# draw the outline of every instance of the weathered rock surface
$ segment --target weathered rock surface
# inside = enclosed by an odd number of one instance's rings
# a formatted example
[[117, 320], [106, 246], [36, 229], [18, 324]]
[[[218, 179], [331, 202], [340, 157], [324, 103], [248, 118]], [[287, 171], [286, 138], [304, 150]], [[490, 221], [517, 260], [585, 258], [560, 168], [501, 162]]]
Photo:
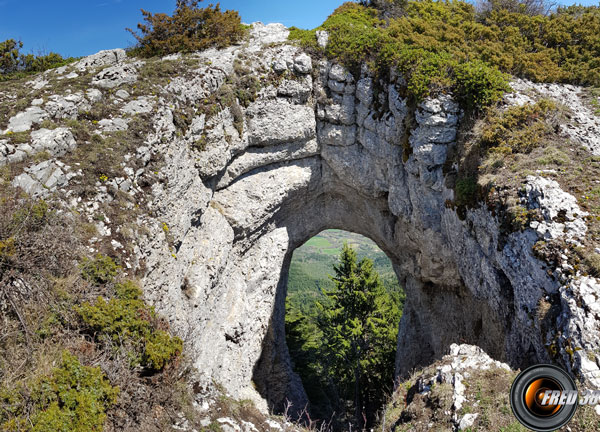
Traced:
[[[449, 353], [433, 365], [414, 375], [411, 380], [402, 384], [411, 387], [405, 395], [406, 400], [396, 400], [403, 395], [393, 395], [396, 404], [401, 403], [403, 407], [403, 411], [399, 418], [387, 419], [400, 429], [410, 427], [410, 430], [428, 430], [435, 427], [426, 410], [438, 410], [435, 415], [435, 426], [443, 430], [461, 431], [470, 428], [477, 420], [484, 408], [479, 406], [481, 401], [475, 400], [473, 387], [483, 385], [499, 385], [493, 381], [495, 376], [506, 376], [512, 372], [508, 365], [494, 360], [478, 347], [464, 344], [452, 344], [449, 348]], [[435, 393], [436, 386], [447, 386], [443, 392]], [[483, 378], [486, 371], [490, 373], [486, 382]], [[396, 391], [401, 392], [405, 389], [399, 387]], [[470, 384], [470, 393], [466, 390]], [[439, 407], [435, 407], [441, 403], [445, 405]], [[503, 395], [508, 400], [508, 393]], [[438, 398], [445, 398], [441, 402]]]
[[16, 177], [12, 183], [14, 187], [19, 187], [35, 198], [49, 196], [52, 192], [64, 187], [68, 184], [69, 180], [78, 174], [69, 171], [71, 168], [59, 161], [45, 161], [36, 165], [26, 168], [25, 172]]
[[70, 130], [66, 128], [58, 128], [53, 130], [45, 129], [40, 129], [31, 133], [32, 142], [32, 146], [35, 152], [44, 151], [48, 151], [53, 156], [61, 157], [68, 151], [74, 149], [76, 146], [76, 142]]
[[[262, 409], [282, 410], [288, 399], [298, 411], [308, 402], [299, 378], [294, 374], [285, 342], [284, 322], [287, 276], [293, 250], [324, 229], [339, 228], [360, 233], [374, 240], [390, 258], [407, 297], [398, 337], [396, 373], [401, 376], [452, 351], [458, 360], [464, 355], [481, 358], [479, 351], [450, 345], [464, 342], [481, 347], [493, 358], [514, 368], [551, 360], [548, 344], [552, 344], [567, 369], [589, 383], [600, 386], [600, 369], [590, 353], [600, 350], [600, 311], [597, 304], [598, 280], [575, 273], [561, 276], [533, 255], [532, 248], [539, 239], [560, 239], [577, 244], [587, 233], [584, 215], [573, 196], [561, 190], [557, 183], [535, 175], [526, 179], [521, 197], [524, 207], [538, 210], [543, 218], [520, 232], [505, 232], [496, 216], [483, 205], [460, 214], [449, 204], [454, 198], [452, 156], [462, 113], [450, 94], [427, 99], [414, 107], [403, 96], [404, 80], [392, 74], [388, 82], [376, 82], [365, 66], [357, 77], [338, 64], [316, 63], [297, 47], [286, 43], [288, 31], [284, 26], [255, 24], [247, 44], [193, 54], [200, 64], [192, 77], [175, 77], [154, 97], [130, 98], [141, 64], [128, 62], [116, 51], [85, 60], [84, 67], [109, 66], [95, 74], [90, 85], [100, 88], [42, 99], [8, 121], [8, 132], [27, 131], [47, 118], [72, 118], [88, 104], [103, 101], [106, 89], [123, 88], [108, 100], [122, 116], [97, 121], [97, 133], [126, 130], [130, 115], [152, 114], [145, 141], [123, 161], [126, 175], [100, 183], [95, 201], [82, 204], [91, 216], [112, 189], [135, 195], [151, 159], [163, 159], [163, 169], [153, 174], [161, 179], [149, 186], [152, 212], [135, 221], [150, 231], [135, 244], [135, 259], [145, 263], [144, 294], [185, 338], [187, 351], [205, 382], [219, 382], [234, 398], [254, 400]], [[246, 106], [219, 106], [218, 112], [194, 112], [183, 126], [176, 116], [218, 91], [235, 71], [236, 60], [249, 63], [265, 81], [256, 98]], [[519, 80], [507, 103], [524, 103], [536, 96], [525, 91], [536, 86], [542, 96], [561, 98], [582, 113], [564, 131], [577, 144], [596, 152], [596, 120], [592, 113], [585, 110], [578, 89], [570, 86], [542, 87]], [[75, 173], [55, 159], [27, 167], [12, 183], [37, 197], [65, 188]], [[22, 147], [10, 144], [8, 137], [0, 139], [0, 164], [23, 160], [38, 147], [58, 158], [73, 147], [72, 135], [60, 129], [32, 131], [32, 141]], [[536, 316], [540, 303], [551, 301], [557, 312], [551, 330]], [[111, 236], [110, 228], [98, 223], [99, 236]], [[465, 427], [476, 418], [455, 419]], [[320, 33], [318, 43], [327, 44], [326, 34]], [[222, 426], [237, 428], [223, 419]]]
[[33, 124], [41, 123], [44, 119], [48, 118], [48, 113], [42, 109], [37, 106], [33, 106], [20, 113], [19, 113], [10, 119], [7, 130], [3, 133], [12, 132], [22, 132], [30, 130]]
[[[155, 189], [155, 203], [177, 245], [177, 260], [164, 245], [159, 223], [151, 224], [156, 238], [139, 247], [149, 266], [145, 281], [147, 295], [176, 326], [191, 335], [189, 351], [206, 378], [219, 381], [236, 397], [265, 400], [272, 409], [281, 409], [286, 398], [302, 408], [306, 400], [297, 377], [292, 373], [284, 336], [284, 306], [288, 268], [293, 250], [324, 228], [341, 228], [369, 236], [389, 255], [408, 297], [399, 331], [396, 367], [399, 376], [444, 354], [453, 342], [463, 341], [480, 347], [496, 359], [517, 367], [549, 360], [547, 337], [534, 315], [542, 298], [561, 295], [565, 317], [554, 333], [558, 349], [565, 349], [567, 337], [586, 350], [596, 348], [599, 322], [577, 304], [579, 297], [591, 302], [596, 281], [558, 281], [532, 253], [532, 246], [543, 236], [558, 234], [562, 222], [567, 230], [559, 234], [574, 242], [586, 233], [584, 218], [574, 199], [545, 178], [528, 178], [524, 203], [541, 210], [545, 221], [522, 232], [501, 233], [500, 223], [485, 207], [469, 210], [463, 219], [446, 203], [455, 197], [444, 168], [455, 142], [461, 111], [450, 95], [425, 100], [413, 110], [402, 96], [402, 77], [376, 84], [366, 69], [356, 78], [338, 64], [313, 64], [315, 80], [305, 80], [309, 62], [297, 48], [279, 44], [286, 33], [280, 27], [258, 26], [248, 47], [228, 48], [210, 59], [230, 73], [236, 55], [252, 56], [258, 67], [270, 67], [275, 75], [293, 74], [261, 90], [261, 96], [244, 111], [244, 130], [240, 136], [232, 127], [233, 117], [227, 109], [213, 118], [197, 117], [184, 139], [152, 143], [152, 151], [167, 155], [168, 187]], [[598, 366], [578, 354], [564, 366], [592, 382], [597, 382]], [[192, 84], [192, 99], [216, 91], [225, 81], [225, 76], [210, 74]], [[204, 135], [207, 149], [199, 153], [190, 152], [188, 144]], [[168, 87], [184, 101], [191, 100], [176, 79]], [[560, 222], [557, 213], [566, 214], [566, 221]], [[406, 155], [403, 142], [407, 142], [411, 151]], [[463, 426], [475, 419], [464, 418]]]
[[112, 65], [120, 62], [127, 58], [125, 50], [121, 49], [115, 49], [111, 50], [104, 50], [97, 53], [84, 58], [74, 65], [76, 68], [81, 71], [97, 67]]
[[106, 68], [97, 74], [92, 81], [92, 85], [106, 89], [110, 89], [118, 87], [122, 85], [135, 83], [138, 78], [137, 68], [135, 64], [128, 63], [124, 63]]
[[530, 102], [540, 97], [546, 97], [566, 106], [570, 111], [572, 118], [570, 122], [560, 126], [562, 134], [585, 147], [595, 155], [600, 155], [600, 117], [595, 115], [589, 105], [584, 102], [584, 89], [578, 86], [547, 83], [534, 83], [520, 79], [516, 79], [511, 83], [514, 93], [506, 95], [505, 98], [509, 103], [520, 105]]

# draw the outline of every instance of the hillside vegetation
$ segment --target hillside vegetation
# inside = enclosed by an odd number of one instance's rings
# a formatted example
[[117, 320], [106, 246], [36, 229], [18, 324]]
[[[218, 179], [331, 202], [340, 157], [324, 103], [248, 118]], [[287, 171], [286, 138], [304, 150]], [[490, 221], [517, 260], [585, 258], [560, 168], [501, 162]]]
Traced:
[[[341, 6], [318, 28], [311, 30], [292, 29], [290, 37], [315, 53], [339, 60], [347, 66], [356, 69], [364, 62], [385, 75], [391, 66], [399, 71], [406, 80], [408, 93], [415, 99], [420, 99], [431, 93], [453, 90], [467, 107], [478, 107], [493, 104], [507, 88], [508, 74], [540, 82], [555, 82], [591, 85], [600, 85], [600, 9], [595, 6], [585, 7], [579, 6], [561, 7], [549, 15], [532, 14], [524, 7], [507, 8], [500, 2], [490, 2], [489, 11], [478, 13], [472, 4], [458, 0], [444, 1], [420, 0], [398, 5], [391, 16], [373, 7], [348, 2]], [[329, 31], [329, 42], [325, 49], [318, 47], [316, 33], [319, 29]]]

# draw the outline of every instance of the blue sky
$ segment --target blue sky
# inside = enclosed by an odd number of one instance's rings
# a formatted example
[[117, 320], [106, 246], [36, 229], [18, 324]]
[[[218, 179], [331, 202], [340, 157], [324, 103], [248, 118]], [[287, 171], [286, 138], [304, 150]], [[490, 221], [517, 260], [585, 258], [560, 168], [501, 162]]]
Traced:
[[[104, 49], [132, 46], [133, 37], [125, 31], [125, 27], [135, 27], [141, 19], [140, 8], [155, 12], [172, 13], [176, 0], [0, 0], [0, 41], [11, 38], [23, 41], [24, 51], [36, 53], [54, 51], [66, 56], [82, 56], [91, 54]], [[248, 23], [256, 21], [271, 22], [281, 22], [288, 26], [311, 28], [318, 26], [344, 0], [221, 0], [221, 9], [234, 9], [239, 11], [243, 21]], [[598, 0], [583, 0], [582, 4], [598, 4]], [[563, 4], [572, 3], [564, 0]]]
[[[24, 52], [53, 51], [66, 56], [85, 56], [103, 49], [131, 46], [134, 40], [124, 27], [134, 28], [142, 19], [140, 8], [154, 12], [172, 13], [176, 0], [0, 0], [0, 41], [12, 38], [21, 40], [24, 44]], [[221, 9], [234, 9], [240, 12], [243, 21], [248, 23], [256, 21], [271, 22], [281, 22], [289, 26], [313, 28], [322, 23], [331, 12], [345, 1], [337, 0], [221, 0]], [[200, 5], [210, 4], [207, 0]]]

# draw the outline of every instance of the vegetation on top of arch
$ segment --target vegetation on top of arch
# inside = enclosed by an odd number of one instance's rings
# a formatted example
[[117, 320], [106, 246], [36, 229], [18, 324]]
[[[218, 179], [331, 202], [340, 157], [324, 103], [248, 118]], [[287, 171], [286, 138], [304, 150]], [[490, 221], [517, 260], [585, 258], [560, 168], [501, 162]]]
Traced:
[[[467, 108], [481, 107], [497, 101], [506, 89], [510, 74], [537, 82], [554, 82], [587, 85], [600, 85], [600, 8], [579, 6], [561, 7], [548, 14], [536, 14], [525, 8], [491, 4], [487, 9], [477, 12], [474, 6], [461, 0], [436, 1], [428, 0], [402, 2], [386, 0], [383, 4], [394, 6], [393, 14], [373, 6], [349, 2], [342, 5], [318, 28], [311, 30], [291, 29], [290, 39], [299, 41], [305, 48], [339, 61], [352, 70], [363, 63], [384, 74], [392, 67], [397, 67], [407, 82], [408, 93], [417, 100], [436, 92], [453, 90]], [[316, 30], [329, 31], [329, 41], [326, 49], [319, 48], [316, 38]]]

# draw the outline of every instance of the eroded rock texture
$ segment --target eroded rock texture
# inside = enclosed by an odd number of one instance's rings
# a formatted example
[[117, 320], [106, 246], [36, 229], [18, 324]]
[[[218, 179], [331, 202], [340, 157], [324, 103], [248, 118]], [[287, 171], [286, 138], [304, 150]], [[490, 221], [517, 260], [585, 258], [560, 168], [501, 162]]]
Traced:
[[[451, 187], [455, 169], [447, 159], [455, 144], [462, 111], [449, 95], [427, 100], [411, 107], [403, 97], [403, 78], [392, 76], [388, 82], [376, 82], [366, 69], [357, 77], [338, 65], [325, 62], [311, 65], [311, 59], [297, 48], [284, 43], [287, 33], [281, 26], [256, 26], [249, 45], [200, 54], [211, 63], [199, 70], [197, 82], [173, 81], [168, 85], [185, 105], [218, 90], [233, 72], [235, 58], [242, 58], [258, 72], [277, 76], [243, 112], [243, 129], [236, 126], [233, 110], [228, 107], [208, 119], [204, 114], [195, 117], [185, 137], [175, 138], [171, 112], [165, 107], [158, 108], [157, 124], [146, 151], [165, 155], [168, 183], [153, 189], [158, 217], [147, 222], [156, 237], [139, 248], [148, 268], [144, 286], [148, 296], [186, 338], [190, 352], [204, 378], [221, 383], [233, 396], [253, 399], [278, 411], [288, 399], [301, 409], [307, 402], [299, 378], [293, 374], [284, 336], [284, 308], [287, 274], [293, 250], [323, 229], [339, 228], [359, 233], [373, 239], [389, 256], [408, 297], [399, 331], [396, 371], [399, 376], [446, 353], [451, 343], [466, 343], [479, 346], [496, 359], [517, 367], [548, 360], [549, 331], [535, 314], [541, 299], [557, 298], [562, 311], [560, 329], [552, 328], [560, 351], [568, 337], [585, 350], [563, 355], [568, 368], [594, 382], [599, 367], [582, 353], [596, 348], [597, 321], [572, 301], [583, 281], [560, 280], [532, 255], [532, 246], [541, 234], [532, 229], [501, 236], [500, 222], [484, 207], [468, 211], [462, 220], [447, 203], [455, 197]], [[530, 179], [531, 205], [546, 206], [536, 193], [552, 186]], [[204, 152], [193, 151], [191, 144], [201, 139], [207, 143]], [[549, 207], [573, 204], [559, 197]], [[160, 225], [168, 224], [169, 247]], [[552, 228], [552, 210], [548, 211], [548, 227]]]
[[[317, 63], [287, 40], [288, 30], [281, 25], [254, 24], [249, 41], [242, 45], [194, 54], [191, 58], [169, 57], [168, 62], [192, 60], [184, 77], [175, 74], [148, 94], [135, 90], [152, 68], [161, 64], [128, 59], [121, 50], [98, 53], [72, 66], [43, 73], [29, 83], [32, 89], [45, 89], [54, 80], [77, 80], [78, 73], [90, 75], [86, 91], [65, 87], [64, 93], [33, 99], [28, 107], [6, 119], [5, 137], [0, 140], [0, 165], [23, 163], [23, 170], [11, 183], [35, 196], [47, 198], [57, 193], [69, 199], [69, 206], [92, 217], [111, 192], [126, 194], [144, 205], [131, 222], [145, 229], [124, 260], [125, 268], [144, 273], [144, 292], [185, 340], [186, 351], [206, 383], [220, 383], [234, 398], [255, 400], [262, 409], [282, 410], [288, 399], [298, 411], [308, 403], [299, 378], [293, 372], [285, 341], [284, 321], [287, 274], [293, 250], [323, 229], [338, 228], [360, 233], [374, 240], [389, 256], [408, 297], [399, 330], [396, 369], [398, 377], [445, 355], [452, 343], [477, 345], [495, 359], [515, 368], [546, 361], [558, 362], [589, 385], [600, 386], [600, 377], [596, 354], [600, 351], [600, 285], [594, 277], [581, 275], [559, 250], [554, 267], [535, 258], [531, 248], [539, 240], [579, 245], [589, 230], [576, 198], [562, 190], [558, 182], [534, 174], [522, 179], [519, 201], [524, 209], [536, 209], [541, 217], [513, 233], [484, 205], [458, 213], [455, 208], [456, 148], [462, 112], [449, 94], [412, 106], [405, 98], [405, 81], [392, 73], [387, 81], [376, 81], [367, 68], [352, 74], [341, 66], [324, 61]], [[77, 160], [67, 164], [58, 159], [84, 145], [73, 127], [43, 128], [45, 120], [74, 119], [105, 101], [115, 110], [92, 124], [96, 133], [125, 132], [143, 118], [150, 118], [143, 143], [122, 158], [123, 175], [97, 180], [90, 199], [76, 196], [70, 185], [82, 179]], [[567, 104], [573, 119], [560, 130], [575, 145], [598, 156], [598, 118], [583, 104], [580, 87], [515, 82], [505, 104], [523, 104], [545, 96]], [[262, 84], [256, 98], [206, 106], [215, 94], [234, 94], [240, 73]], [[118, 227], [107, 220], [97, 223], [98, 236], [118, 250]], [[8, 136], [28, 133], [26, 140], [13, 142]], [[321, 44], [327, 44], [327, 33], [318, 35]]]

